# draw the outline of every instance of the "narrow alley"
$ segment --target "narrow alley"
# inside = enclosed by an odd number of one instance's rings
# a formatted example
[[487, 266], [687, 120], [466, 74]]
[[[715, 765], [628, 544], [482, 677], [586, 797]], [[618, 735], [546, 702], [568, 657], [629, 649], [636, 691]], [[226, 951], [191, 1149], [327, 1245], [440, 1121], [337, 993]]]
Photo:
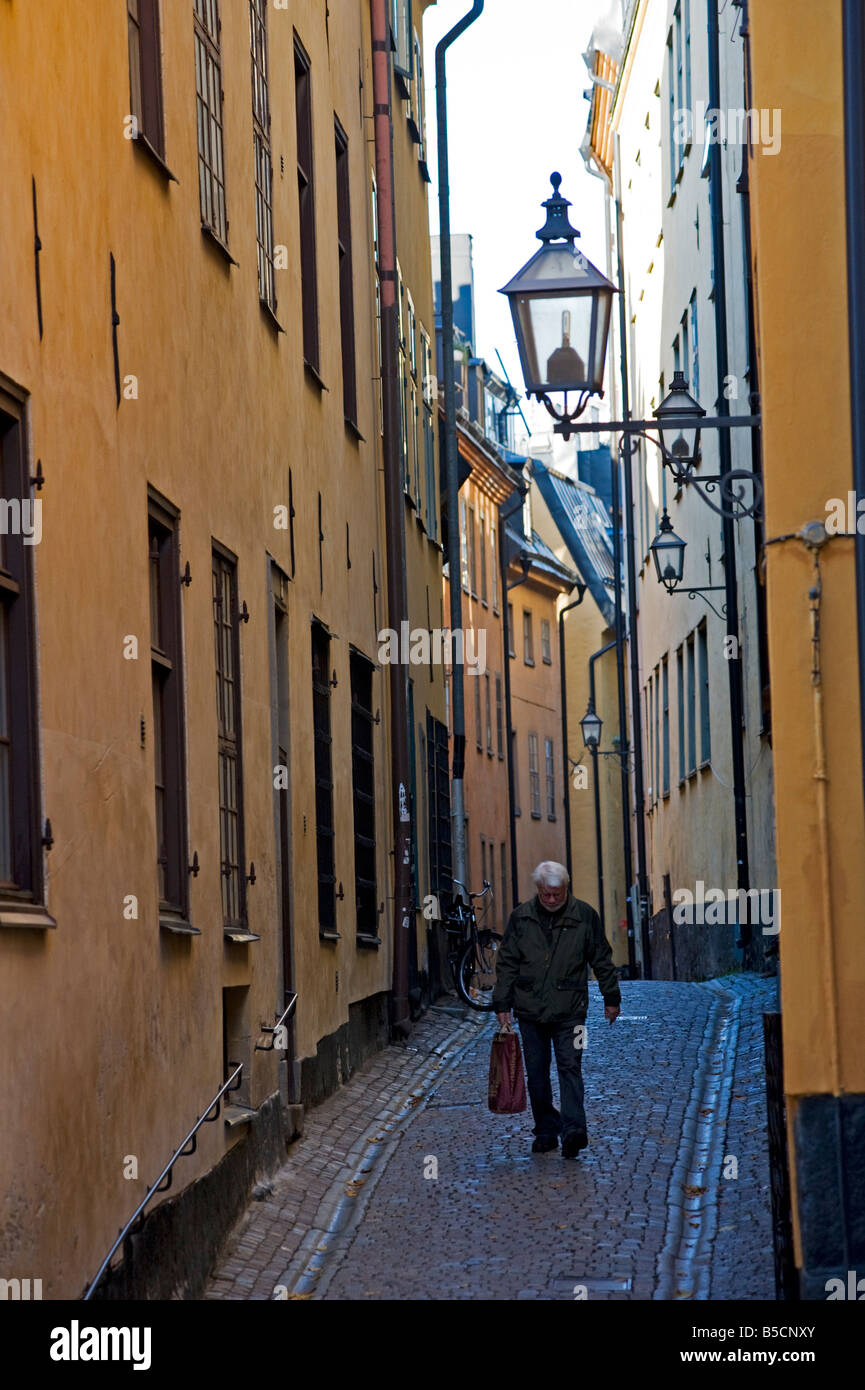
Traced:
[[531, 1115], [499, 1116], [488, 1111], [486, 1092], [493, 1019], [448, 1005], [432, 1009], [404, 1047], [393, 1044], [312, 1114], [269, 1191], [260, 1190], [229, 1240], [205, 1296], [211, 1299], [323, 1298], [328, 1299], [769, 1299], [774, 1297], [761, 1013], [775, 1004], [776, 980], [730, 977], [710, 983], [622, 982], [623, 1013], [613, 1026], [605, 1024], [598, 987], [592, 986], [584, 1070], [590, 1146], [572, 1163], [559, 1154], [531, 1155]]

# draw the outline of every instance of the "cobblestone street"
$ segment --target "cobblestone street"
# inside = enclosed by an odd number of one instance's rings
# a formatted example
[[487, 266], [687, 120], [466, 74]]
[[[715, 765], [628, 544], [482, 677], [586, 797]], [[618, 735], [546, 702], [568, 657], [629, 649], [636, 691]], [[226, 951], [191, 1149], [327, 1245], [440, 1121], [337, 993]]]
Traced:
[[776, 981], [741, 976], [709, 983], [623, 982], [623, 1015], [612, 1027], [604, 1022], [598, 987], [592, 986], [584, 1070], [590, 1147], [571, 1163], [558, 1153], [531, 1155], [531, 1115], [493, 1116], [485, 1103], [492, 1018], [465, 1016], [455, 1004], [431, 1009], [405, 1047], [389, 1047], [305, 1120], [305, 1132], [268, 1188], [261, 1189], [229, 1241], [205, 1296], [210, 1299], [296, 1297], [340, 1299], [773, 1299], [761, 1012], [775, 1006]]

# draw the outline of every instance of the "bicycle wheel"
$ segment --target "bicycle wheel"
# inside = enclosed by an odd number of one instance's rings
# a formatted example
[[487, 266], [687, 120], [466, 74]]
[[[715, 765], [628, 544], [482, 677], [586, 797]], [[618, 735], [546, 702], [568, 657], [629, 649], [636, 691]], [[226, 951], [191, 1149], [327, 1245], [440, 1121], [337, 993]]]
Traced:
[[479, 1011], [488, 1012], [492, 1010], [492, 998], [496, 980], [497, 953], [503, 939], [500, 934], [490, 930], [482, 930], [477, 933], [477, 941], [470, 941], [460, 959], [457, 982], [460, 995], [469, 1006]]

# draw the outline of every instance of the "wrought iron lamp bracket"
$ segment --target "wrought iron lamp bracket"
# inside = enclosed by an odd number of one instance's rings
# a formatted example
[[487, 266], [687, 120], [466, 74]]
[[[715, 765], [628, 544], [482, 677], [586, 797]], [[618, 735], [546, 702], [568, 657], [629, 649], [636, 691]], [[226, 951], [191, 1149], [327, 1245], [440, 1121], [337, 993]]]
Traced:
[[554, 427], [554, 432], [562, 434], [563, 438], [567, 443], [571, 436], [571, 426], [584, 412], [593, 393], [587, 390], [581, 392], [576, 405], [572, 410], [568, 411], [568, 392], [564, 392], [564, 405], [561, 411], [557, 410], [545, 392], [536, 393], [536, 399], [542, 403], [547, 411], [557, 423]]

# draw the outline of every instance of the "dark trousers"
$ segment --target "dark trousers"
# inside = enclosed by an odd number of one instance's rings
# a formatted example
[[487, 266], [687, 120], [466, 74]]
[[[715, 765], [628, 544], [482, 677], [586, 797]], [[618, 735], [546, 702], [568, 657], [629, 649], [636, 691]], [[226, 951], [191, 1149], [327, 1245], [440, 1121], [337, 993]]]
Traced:
[[[575, 1047], [574, 1024], [537, 1023], [518, 1017], [530, 1103], [535, 1124], [533, 1132], [537, 1137], [550, 1138], [561, 1135], [586, 1134], [586, 1119], [584, 1107], [584, 1088], [581, 1070], [582, 1049]], [[555, 1051], [560, 1088], [561, 1114], [553, 1105], [550, 1072], [552, 1047]]]

